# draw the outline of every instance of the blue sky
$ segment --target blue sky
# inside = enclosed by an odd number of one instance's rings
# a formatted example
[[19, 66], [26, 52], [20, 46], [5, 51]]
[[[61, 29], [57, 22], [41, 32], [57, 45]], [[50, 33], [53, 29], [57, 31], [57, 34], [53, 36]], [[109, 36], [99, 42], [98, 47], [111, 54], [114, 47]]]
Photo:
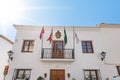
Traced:
[[[96, 24], [103, 23], [107, 23], [120, 24], [120, 10], [119, 12], [120, 4], [120, 0], [18, 0], [21, 1], [15, 4], [19, 4], [21, 3], [21, 5], [19, 5], [18, 9], [15, 9], [13, 10], [16, 11], [16, 13], [13, 15], [8, 14], [10, 15], [8, 16], [12, 16], [3, 20], [0, 16], [0, 25], [1, 29], [0, 30], [0, 34], [1, 34], [7, 37], [11, 40], [14, 41], [16, 33], [16, 31], [14, 27], [13, 28], [13, 24], [33, 25], [46, 25], [69, 26], [96, 26]], [[0, 8], [0, 10], [4, 10], [6, 9], [10, 10], [9, 7], [4, 9], [4, 7], [2, 8]], [[22, 12], [21, 14], [17, 13], [18, 11], [15, 10], [21, 10]], [[14, 16], [15, 14], [19, 14], [19, 16], [17, 15], [16, 17]], [[15, 8], [16, 5], [13, 7]], [[5, 17], [4, 13], [3, 14]], [[6, 4], [5, 2], [4, 4]]]

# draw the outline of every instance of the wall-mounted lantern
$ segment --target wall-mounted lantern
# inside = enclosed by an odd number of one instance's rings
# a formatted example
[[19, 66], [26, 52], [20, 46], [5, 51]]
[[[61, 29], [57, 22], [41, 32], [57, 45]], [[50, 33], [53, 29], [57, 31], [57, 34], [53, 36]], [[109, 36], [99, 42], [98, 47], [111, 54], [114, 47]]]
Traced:
[[47, 73], [44, 73], [44, 78], [48, 77], [47, 76]]
[[102, 51], [100, 55], [101, 57], [102, 62], [105, 58], [106, 54], [106, 52]]
[[67, 74], [68, 78], [70, 78], [70, 73]]
[[12, 52], [11, 50], [7, 52], [10, 60], [12, 61], [13, 59], [13, 53], [14, 55], [13, 50]]

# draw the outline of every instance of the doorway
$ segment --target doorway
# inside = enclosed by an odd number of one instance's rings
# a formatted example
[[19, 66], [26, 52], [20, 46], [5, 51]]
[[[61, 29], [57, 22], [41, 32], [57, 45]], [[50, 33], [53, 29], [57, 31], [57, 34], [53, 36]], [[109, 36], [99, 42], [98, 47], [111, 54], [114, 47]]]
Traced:
[[52, 58], [64, 58], [64, 46], [63, 41], [53, 41], [52, 48], [52, 52], [53, 50], [52, 54]]
[[51, 69], [50, 72], [50, 80], [65, 80], [65, 70], [63, 69]]

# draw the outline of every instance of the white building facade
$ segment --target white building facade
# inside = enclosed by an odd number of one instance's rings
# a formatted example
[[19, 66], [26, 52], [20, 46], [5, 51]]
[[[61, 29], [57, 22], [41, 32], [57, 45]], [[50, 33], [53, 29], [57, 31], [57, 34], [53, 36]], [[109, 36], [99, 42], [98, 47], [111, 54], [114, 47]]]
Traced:
[[[114, 76], [120, 75], [120, 46], [119, 48], [120, 42], [120, 36], [119, 38], [120, 30], [120, 25], [118, 24], [99, 24], [99, 25], [91, 27], [73, 26], [69, 26], [63, 27], [65, 26], [40, 26], [20, 25], [15, 25], [17, 32], [14, 44], [12, 51], [14, 52], [13, 58], [14, 59], [9, 62], [9, 69], [7, 77], [6, 75], [6, 80], [37, 80], [40, 76], [46, 80], [105, 80]], [[106, 54], [105, 58], [100, 55], [102, 52]], [[40, 37], [40, 33], [41, 35], [41, 40]], [[103, 58], [103, 60], [100, 59]]]
[[0, 80], [4, 80], [4, 76], [5, 78], [4, 74], [4, 70], [5, 66], [9, 65], [8, 64], [8, 57], [7, 52], [12, 49], [13, 43], [13, 42], [9, 40], [9, 39], [2, 35], [0, 35]]

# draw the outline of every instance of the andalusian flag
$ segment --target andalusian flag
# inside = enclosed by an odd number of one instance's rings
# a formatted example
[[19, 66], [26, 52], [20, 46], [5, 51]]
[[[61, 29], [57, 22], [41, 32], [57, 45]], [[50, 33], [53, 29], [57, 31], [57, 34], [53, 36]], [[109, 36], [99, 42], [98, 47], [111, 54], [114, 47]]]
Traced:
[[67, 42], [67, 36], [65, 28], [64, 29], [64, 43], [66, 46]]
[[51, 42], [50, 43], [52, 42], [53, 33], [53, 29], [52, 27], [51, 32], [48, 39], [46, 40]]

